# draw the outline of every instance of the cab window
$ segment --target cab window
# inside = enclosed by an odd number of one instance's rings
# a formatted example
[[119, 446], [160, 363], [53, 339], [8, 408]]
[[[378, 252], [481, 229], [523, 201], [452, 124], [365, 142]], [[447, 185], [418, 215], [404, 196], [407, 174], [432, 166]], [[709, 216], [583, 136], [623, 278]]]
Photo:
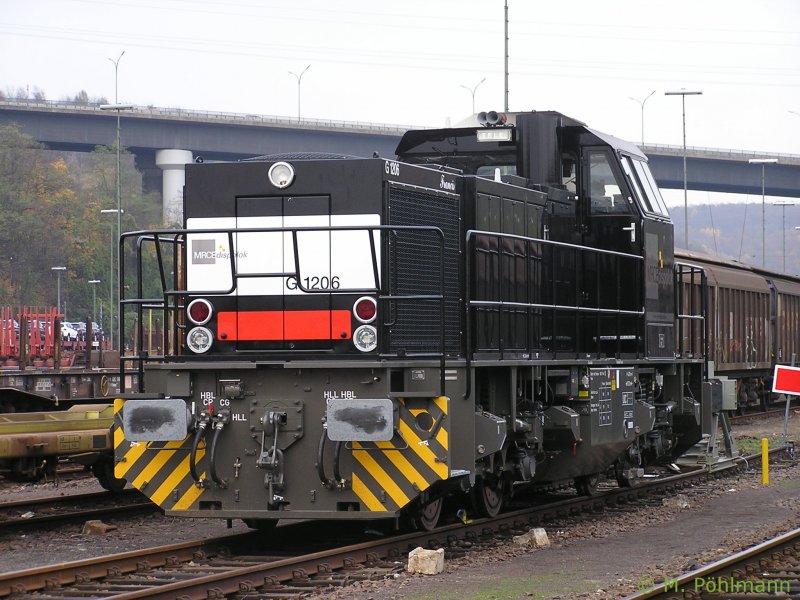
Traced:
[[489, 165], [483, 165], [478, 167], [475, 174], [479, 177], [493, 179], [499, 171], [500, 175], [517, 175], [516, 164], [508, 165], [491, 164]]
[[649, 213], [667, 217], [669, 214], [656, 184], [646, 163], [640, 160], [627, 156], [622, 156], [622, 163], [627, 177], [643, 209]]
[[612, 168], [607, 151], [599, 149], [587, 151], [588, 165], [588, 188], [592, 214], [625, 214], [630, 213], [630, 208]]
[[634, 166], [639, 174], [646, 192], [656, 206], [658, 206], [659, 212], [664, 216], [669, 216], [669, 214], [658, 187], [647, 164], [642, 161], [634, 160]]
[[626, 156], [622, 156], [622, 160], [623, 168], [634, 192], [644, 211], [650, 213], [655, 212], [648, 197], [644, 192], [638, 177], [636, 173], [630, 157]]

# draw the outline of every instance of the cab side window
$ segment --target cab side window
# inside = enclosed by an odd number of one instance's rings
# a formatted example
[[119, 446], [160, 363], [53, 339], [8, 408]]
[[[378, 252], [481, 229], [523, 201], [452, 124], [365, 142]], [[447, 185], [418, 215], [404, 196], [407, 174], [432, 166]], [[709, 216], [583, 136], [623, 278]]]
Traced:
[[577, 160], [575, 156], [568, 154], [562, 155], [562, 185], [570, 194], [577, 194]]
[[654, 214], [669, 218], [669, 213], [660, 194], [658, 187], [646, 163], [628, 156], [622, 156], [622, 165], [629, 183], [630, 184], [639, 203], [644, 212]]
[[591, 214], [630, 214], [631, 209], [627, 200], [623, 195], [622, 190], [611, 166], [606, 150], [597, 149], [587, 151], [588, 177], [588, 192], [590, 196]]

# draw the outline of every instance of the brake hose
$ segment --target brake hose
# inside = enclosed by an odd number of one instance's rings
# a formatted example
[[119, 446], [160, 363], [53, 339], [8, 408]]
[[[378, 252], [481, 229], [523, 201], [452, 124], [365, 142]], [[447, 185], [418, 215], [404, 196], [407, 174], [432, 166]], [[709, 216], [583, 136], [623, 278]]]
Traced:
[[322, 433], [320, 439], [317, 456], [317, 470], [319, 478], [323, 485], [328, 488], [331, 488], [335, 486], [335, 481], [327, 478], [325, 473], [323, 461], [324, 458], [325, 442], [327, 435], [327, 425], [325, 424], [322, 429]]
[[201, 481], [196, 469], [196, 458], [197, 452], [200, 442], [204, 435], [208, 423], [204, 415], [201, 415], [201, 419], [198, 424], [197, 430], [194, 437], [192, 447], [190, 454], [189, 464], [190, 474], [194, 481], [199, 484]]
[[215, 455], [217, 443], [225, 424], [222, 420], [216, 420], [213, 426], [214, 432], [210, 445], [209, 453], [210, 473], [211, 478], [219, 487], [226, 487], [226, 482], [222, 480], [217, 476], [216, 469]]
[[342, 478], [340, 472], [340, 463], [341, 449], [344, 442], [337, 441], [334, 448], [334, 468], [333, 473], [335, 482], [341, 482]]

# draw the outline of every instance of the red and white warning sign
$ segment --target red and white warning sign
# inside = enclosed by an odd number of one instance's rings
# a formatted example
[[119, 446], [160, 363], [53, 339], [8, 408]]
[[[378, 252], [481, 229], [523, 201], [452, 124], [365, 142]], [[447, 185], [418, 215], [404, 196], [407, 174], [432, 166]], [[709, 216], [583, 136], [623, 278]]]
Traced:
[[795, 395], [800, 395], [800, 367], [794, 367], [782, 365], [776, 365], [774, 370], [773, 385], [772, 391], [776, 393], [790, 394]]

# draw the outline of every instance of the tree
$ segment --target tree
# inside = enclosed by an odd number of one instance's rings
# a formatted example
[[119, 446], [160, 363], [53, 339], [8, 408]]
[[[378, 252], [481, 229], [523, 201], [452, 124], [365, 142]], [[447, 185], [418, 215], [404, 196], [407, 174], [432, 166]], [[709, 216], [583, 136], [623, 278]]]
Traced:
[[44, 306], [55, 306], [57, 297], [52, 270], [52, 266], [67, 266], [66, 278], [62, 282], [62, 299], [69, 299], [70, 282], [82, 274], [87, 257], [94, 254], [94, 249], [85, 254], [78, 251], [83, 240], [79, 225], [80, 213], [75, 210], [79, 204], [78, 185], [71, 173], [68, 163], [60, 153], [49, 151], [14, 126], [0, 127], [0, 251], [8, 260], [0, 266], [0, 300], [3, 304]]
[[76, 95], [70, 100], [76, 104], [85, 105], [89, 105], [89, 98], [88, 93], [84, 90], [79, 91]]

